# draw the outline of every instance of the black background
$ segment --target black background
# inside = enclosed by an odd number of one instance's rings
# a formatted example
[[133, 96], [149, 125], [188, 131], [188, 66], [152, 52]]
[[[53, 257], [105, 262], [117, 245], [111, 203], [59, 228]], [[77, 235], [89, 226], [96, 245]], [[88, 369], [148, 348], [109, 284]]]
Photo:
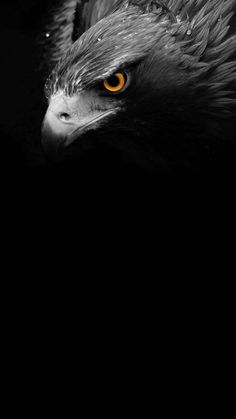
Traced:
[[[1, 64], [0, 68], [1, 92], [0, 130], [1, 138], [1, 165], [4, 169], [6, 174], [17, 174], [23, 172], [42, 171], [55, 169], [54, 165], [45, 158], [40, 142], [42, 120], [47, 107], [43, 92], [44, 79], [37, 69], [39, 61], [39, 53], [36, 40], [39, 34], [43, 29], [43, 24], [50, 0], [10, 0], [1, 2], [0, 10], [1, 18], [0, 36], [1, 48]], [[91, 154], [80, 162], [80, 174], [94, 176], [106, 166], [102, 174], [106, 176], [108, 170], [119, 175], [119, 170], [127, 175], [137, 176], [132, 163], [128, 164], [122, 160], [122, 156], [104, 152], [100, 150]], [[209, 172], [213, 171], [218, 174], [229, 173], [234, 174], [236, 152], [234, 144], [227, 144], [220, 158], [214, 168], [210, 167]], [[143, 175], [142, 169], [137, 175]]]
[[0, 69], [1, 91], [1, 110], [0, 115], [1, 149], [1, 165], [10, 172], [28, 169], [32, 167], [44, 167], [46, 163], [40, 144], [40, 127], [46, 104], [44, 101], [42, 92], [43, 84], [42, 75], [37, 71], [39, 59], [37, 45], [37, 38], [42, 28], [43, 17], [47, 8], [47, 1], [33, 0], [14, 0], [10, 1], [2, 1], [0, 6], [1, 22], [0, 34], [1, 50], [1, 64]]

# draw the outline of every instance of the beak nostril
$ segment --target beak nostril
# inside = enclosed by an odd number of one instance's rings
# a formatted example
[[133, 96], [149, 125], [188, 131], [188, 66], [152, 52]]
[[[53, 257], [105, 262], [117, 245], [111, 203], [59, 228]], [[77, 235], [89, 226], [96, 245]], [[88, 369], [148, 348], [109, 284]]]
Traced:
[[71, 117], [68, 113], [62, 112], [64, 113], [60, 113], [59, 112], [58, 117], [61, 121], [66, 122], [70, 120], [71, 118]]

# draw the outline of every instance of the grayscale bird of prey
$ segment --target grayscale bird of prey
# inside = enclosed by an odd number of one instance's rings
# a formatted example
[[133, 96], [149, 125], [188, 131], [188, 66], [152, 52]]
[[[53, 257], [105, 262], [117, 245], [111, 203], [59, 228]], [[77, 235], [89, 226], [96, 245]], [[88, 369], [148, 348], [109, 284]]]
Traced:
[[177, 167], [198, 168], [202, 161], [214, 159], [216, 149], [221, 150], [227, 142], [233, 141], [236, 133], [236, 33], [234, 12], [236, 4], [234, 0], [65, 0], [56, 2], [51, 14], [51, 20], [45, 30], [45, 52], [44, 61], [50, 70], [45, 86], [48, 107], [42, 126], [42, 143], [46, 153], [53, 157], [61, 156], [69, 150], [72, 155], [87, 141], [97, 145], [106, 143], [128, 155], [137, 163], [152, 168], [164, 168], [171, 169]]

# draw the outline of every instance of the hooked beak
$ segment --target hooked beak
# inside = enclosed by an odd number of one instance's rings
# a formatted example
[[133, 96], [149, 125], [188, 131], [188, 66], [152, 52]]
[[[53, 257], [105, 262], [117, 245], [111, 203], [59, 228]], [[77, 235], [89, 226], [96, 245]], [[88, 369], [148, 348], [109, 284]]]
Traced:
[[42, 145], [46, 153], [50, 156], [58, 155], [62, 153], [65, 148], [69, 146], [83, 134], [92, 128], [96, 128], [101, 120], [110, 115], [114, 114], [114, 110], [108, 110], [110, 111], [103, 112], [96, 116], [85, 122], [81, 121], [78, 125], [74, 123], [66, 123], [61, 121], [57, 121], [55, 116], [50, 115], [46, 114], [43, 122], [42, 129]]
[[96, 129], [99, 125], [101, 120], [115, 113], [117, 109], [109, 109], [104, 111], [94, 112], [90, 112], [78, 98], [74, 102], [71, 100], [66, 98], [62, 95], [58, 95], [52, 98], [44, 119], [42, 126], [42, 145], [46, 154], [50, 157], [56, 158], [60, 156], [65, 148], [69, 146], [83, 134], [91, 129]]

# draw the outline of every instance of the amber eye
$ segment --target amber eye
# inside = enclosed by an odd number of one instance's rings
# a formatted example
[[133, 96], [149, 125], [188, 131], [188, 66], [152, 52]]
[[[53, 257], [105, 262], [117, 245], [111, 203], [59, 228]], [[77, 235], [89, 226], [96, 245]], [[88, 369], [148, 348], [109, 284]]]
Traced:
[[127, 77], [125, 73], [116, 73], [103, 82], [105, 89], [111, 92], [117, 93], [123, 91], [127, 81]]

